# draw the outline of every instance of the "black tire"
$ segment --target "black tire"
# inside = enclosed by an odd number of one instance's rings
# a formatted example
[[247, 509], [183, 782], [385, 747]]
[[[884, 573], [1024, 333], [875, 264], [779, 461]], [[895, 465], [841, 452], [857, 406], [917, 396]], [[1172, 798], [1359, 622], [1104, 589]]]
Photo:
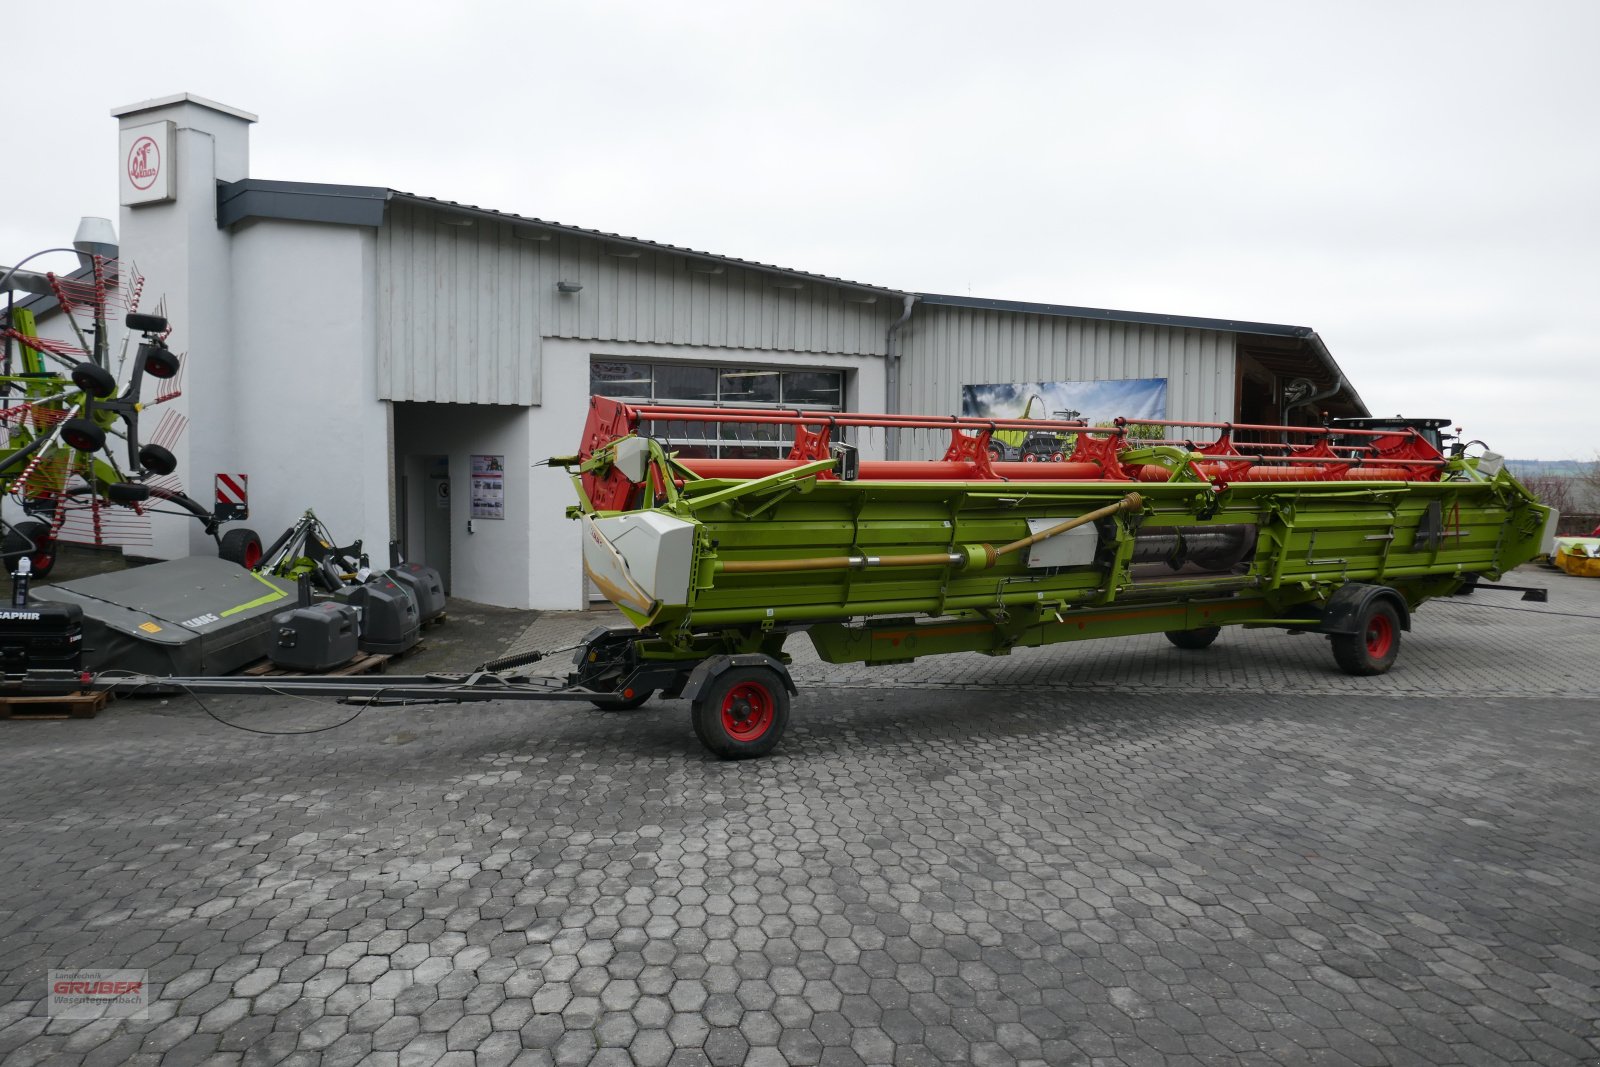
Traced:
[[61, 433], [62, 440], [69, 446], [79, 451], [90, 453], [98, 451], [105, 445], [106, 431], [91, 419], [80, 417], [76, 417], [66, 421], [62, 426]]
[[1174, 646], [1186, 650], [1202, 650], [1207, 648], [1216, 640], [1222, 629], [1216, 626], [1210, 626], [1186, 630], [1165, 631], [1165, 636]]
[[152, 444], [145, 444], [138, 450], [138, 458], [140, 465], [146, 470], [158, 476], [170, 475], [176, 468], [178, 462], [172, 452], [163, 446]]
[[635, 710], [641, 707], [653, 697], [655, 691], [647, 689], [642, 691], [634, 691], [632, 696], [623, 695], [630, 690], [625, 690], [614, 697], [597, 697], [590, 701], [595, 707], [605, 711], [628, 711]]
[[1385, 673], [1397, 658], [1401, 642], [1401, 627], [1399, 613], [1391, 602], [1381, 599], [1370, 602], [1363, 613], [1358, 631], [1352, 634], [1331, 634], [1332, 651], [1337, 664], [1344, 673], [1357, 676], [1370, 676]]
[[143, 360], [144, 372], [158, 379], [171, 379], [177, 375], [181, 367], [179, 357], [173, 353], [163, 344], [157, 342], [139, 346]]
[[15, 570], [17, 560], [26, 555], [30, 560], [32, 578], [44, 578], [50, 574], [56, 562], [57, 544], [51, 533], [51, 524], [38, 520], [25, 520], [12, 525], [0, 545], [0, 552], [8, 575]]
[[86, 361], [76, 364], [71, 371], [71, 381], [86, 394], [96, 399], [108, 398], [115, 394], [117, 384], [114, 375], [108, 370], [95, 363]]
[[125, 324], [130, 329], [147, 333], [158, 333], [164, 331], [168, 328], [168, 321], [164, 316], [142, 313], [130, 312], [126, 315]]
[[769, 667], [731, 668], [717, 677], [693, 702], [692, 718], [696, 734], [707, 749], [720, 758], [730, 760], [755, 758], [766, 755], [776, 746], [787, 726], [790, 708], [789, 693], [781, 676]]
[[262, 544], [259, 537], [254, 531], [247, 528], [238, 528], [225, 532], [219, 541], [218, 555], [221, 559], [238, 564], [248, 570], [253, 570], [260, 562], [263, 556]]
[[106, 497], [110, 502], [125, 505], [142, 503], [150, 498], [151, 492], [150, 488], [147, 484], [135, 482], [117, 482], [106, 485]]

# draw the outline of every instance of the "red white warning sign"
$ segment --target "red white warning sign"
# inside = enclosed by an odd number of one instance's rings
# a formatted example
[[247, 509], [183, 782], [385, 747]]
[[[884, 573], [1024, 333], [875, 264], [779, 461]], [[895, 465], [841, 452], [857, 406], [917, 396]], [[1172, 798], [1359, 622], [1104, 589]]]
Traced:
[[220, 518], [229, 518], [240, 519], [248, 517], [248, 476], [242, 473], [230, 474], [218, 473], [215, 478], [215, 514]]

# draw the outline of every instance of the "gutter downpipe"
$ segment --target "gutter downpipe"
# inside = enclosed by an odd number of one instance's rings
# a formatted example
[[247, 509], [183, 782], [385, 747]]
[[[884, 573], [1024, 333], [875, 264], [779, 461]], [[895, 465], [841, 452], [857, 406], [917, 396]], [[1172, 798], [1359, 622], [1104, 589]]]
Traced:
[[[901, 354], [897, 343], [899, 331], [911, 317], [917, 298], [914, 294], [903, 294], [903, 309], [900, 317], [887, 328], [886, 343], [885, 412], [892, 415], [900, 413], [900, 366]], [[888, 429], [886, 433], [886, 459], [895, 460], [899, 458], [899, 429]]]
[[1284, 408], [1281, 418], [1284, 424], [1288, 425], [1288, 413], [1298, 408], [1315, 405], [1323, 400], [1329, 399], [1341, 392], [1348, 390], [1358, 406], [1364, 409], [1364, 405], [1350, 388], [1347, 379], [1318, 335], [1312, 332], [1307, 339], [1316, 353], [1324, 364], [1334, 371], [1336, 379], [1333, 385], [1324, 390], [1316, 392], [1300, 401]]

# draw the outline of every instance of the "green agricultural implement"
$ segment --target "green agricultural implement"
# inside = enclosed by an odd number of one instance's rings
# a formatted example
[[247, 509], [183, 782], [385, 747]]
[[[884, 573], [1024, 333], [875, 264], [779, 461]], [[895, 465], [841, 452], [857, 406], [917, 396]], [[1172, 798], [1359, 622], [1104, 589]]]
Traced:
[[[592, 635], [573, 679], [619, 707], [636, 706], [656, 693], [690, 698], [697, 734], [720, 757], [741, 758], [770, 752], [784, 730], [791, 692], [785, 644], [802, 631], [827, 663], [892, 664], [953, 651], [991, 654], [1093, 638], [1163, 632], [1180, 649], [1202, 649], [1230, 624], [1326, 634], [1338, 667], [1356, 676], [1382, 673], [1394, 663], [1415, 607], [1482, 577], [1493, 580], [1538, 553], [1552, 515], [1493, 459], [1442, 453], [1417, 430], [1184, 424], [1218, 432], [1213, 441], [1148, 441], [1149, 427], [1176, 432], [1178, 424], [1149, 421], [1091, 428], [1083, 423], [634, 407], [595, 397], [580, 454], [551, 461], [573, 472], [588, 577], [634, 626]], [[792, 432], [796, 443], [786, 460], [682, 458], [648, 434], [647, 423], [684, 421], [777, 423]], [[943, 459], [865, 462], [837, 435], [863, 426], [950, 431]], [[993, 433], [1042, 429], [1075, 436], [1072, 455], [1051, 464], [994, 461]]]
[[[612, 710], [635, 709], [656, 695], [689, 699], [693, 726], [706, 747], [722, 758], [758, 757], [774, 749], [786, 728], [793, 686], [786, 645], [801, 632], [830, 663], [895, 664], [946, 652], [995, 654], [1093, 638], [1162, 633], [1180, 649], [1206, 649], [1226, 625], [1326, 634], [1338, 668], [1355, 675], [1381, 674], [1395, 662], [1415, 607], [1484, 578], [1495, 579], [1540, 552], [1553, 517], [1490, 454], [1442, 453], [1426, 419], [1412, 426], [1267, 426], [1118, 421], [1107, 427], [1076, 422], [631, 406], [596, 396], [577, 454], [549, 461], [570, 471], [579, 502], [568, 513], [581, 524], [585, 572], [629, 621], [588, 633], [563, 679], [523, 671], [549, 653], [518, 653], [460, 675], [254, 678], [93, 677], [88, 688], [128, 691], [167, 687], [194, 693], [330, 696], [371, 704], [521, 700], [587, 702]], [[794, 444], [784, 459], [722, 458], [675, 453], [649, 432], [651, 424], [720, 423], [723, 440], [749, 424], [776, 426]], [[942, 458], [865, 460], [845, 436], [873, 429], [949, 433]], [[1045, 462], [996, 460], [992, 434], [1049, 432], [1071, 440], [1071, 454]], [[30, 671], [20, 684], [35, 692], [83, 685], [71, 671]], [[1178, 438], [1196, 428], [1216, 431], [1206, 443]]]
[[[9, 571], [25, 558], [34, 577], [45, 577], [54, 566], [58, 543], [69, 540], [98, 545], [135, 543], [147, 531], [149, 514], [172, 513], [194, 517], [217, 542], [221, 557], [249, 566], [260, 553], [260, 540], [249, 529], [219, 530], [227, 518], [209, 511], [185, 493], [174, 475], [177, 462], [171, 450], [187, 419], [168, 411], [149, 441], [141, 440], [141, 414], [181, 395], [177, 382], [182, 359], [168, 347], [169, 324], [164, 316], [139, 312], [144, 280], [136, 271], [92, 251], [93, 244], [77, 250], [83, 268], [69, 276], [20, 269], [37, 256], [75, 250], [49, 249], [0, 272], [0, 421], [0, 487], [22, 514], [0, 521], [0, 555]], [[14, 302], [18, 292], [54, 298], [66, 336], [40, 337], [32, 313]], [[117, 352], [110, 341], [119, 312], [129, 330]], [[143, 396], [146, 377], [164, 384], [154, 397]], [[125, 444], [125, 459], [119, 460], [114, 449], [117, 439]]]

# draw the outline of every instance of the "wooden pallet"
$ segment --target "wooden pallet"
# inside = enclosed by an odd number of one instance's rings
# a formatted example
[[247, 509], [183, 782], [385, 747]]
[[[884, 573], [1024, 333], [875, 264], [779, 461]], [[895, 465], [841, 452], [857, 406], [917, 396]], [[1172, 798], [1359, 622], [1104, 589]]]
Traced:
[[52, 720], [92, 718], [110, 702], [111, 696], [107, 691], [55, 695], [33, 696], [0, 697], [0, 717], [28, 720]]
[[316, 672], [301, 671], [280, 667], [267, 660], [260, 661], [238, 672], [240, 675], [256, 677], [349, 676], [373, 673], [383, 673], [391, 662], [423, 650], [426, 646], [420, 642], [404, 652], [395, 654], [385, 654], [365, 652], [360, 653], [351, 661], [341, 666], [324, 671]]
[[436, 616], [421, 625], [424, 630], [444, 624], [448, 621], [448, 612], [441, 612]]

